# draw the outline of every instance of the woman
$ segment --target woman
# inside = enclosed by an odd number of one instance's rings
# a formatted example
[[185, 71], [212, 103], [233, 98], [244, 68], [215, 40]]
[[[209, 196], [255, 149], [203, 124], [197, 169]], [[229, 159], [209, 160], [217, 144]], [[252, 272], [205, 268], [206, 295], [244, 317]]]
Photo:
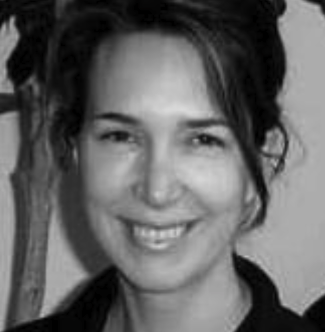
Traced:
[[72, 164], [77, 167], [81, 180], [85, 207], [91, 228], [113, 265], [93, 282], [67, 311], [21, 327], [14, 331], [108, 331], [112, 332], [215, 331], [313, 331], [312, 327], [280, 304], [275, 287], [267, 276], [256, 266], [235, 254], [235, 243], [239, 236], [264, 221], [268, 203], [268, 182], [284, 168], [288, 140], [276, 99], [283, 82], [285, 71], [285, 56], [277, 25], [277, 12], [269, 0], [187, 0], [163, 0], [154, 2], [138, 1], [123, 1], [74, 4], [68, 9], [51, 46], [51, 67], [49, 81], [49, 99], [53, 104], [53, 141], [59, 161], [65, 166]]

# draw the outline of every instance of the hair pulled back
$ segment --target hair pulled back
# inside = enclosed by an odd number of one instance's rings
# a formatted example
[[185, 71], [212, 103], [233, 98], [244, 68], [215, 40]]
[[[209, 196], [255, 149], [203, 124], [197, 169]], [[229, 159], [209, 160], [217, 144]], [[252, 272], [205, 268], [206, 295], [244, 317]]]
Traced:
[[[134, 32], [147, 31], [186, 37], [196, 48], [203, 61], [209, 91], [211, 99], [220, 105], [237, 139], [249, 171], [254, 182], [260, 203], [253, 224], [259, 224], [265, 219], [269, 198], [269, 192], [263, 170], [263, 164], [267, 159], [273, 167], [274, 174], [278, 174], [284, 167], [288, 145], [288, 136], [282, 122], [282, 112], [277, 102], [277, 98], [283, 84], [286, 68], [285, 53], [278, 27], [278, 17], [284, 12], [285, 6], [284, 1], [258, 0], [159, 0], [154, 1], [136, 0], [82, 0], [67, 6], [62, 19], [58, 23], [50, 48], [48, 84], [48, 97], [53, 106], [49, 115], [52, 122], [52, 132], [53, 144], [59, 161], [63, 166], [69, 158], [73, 144], [83, 125], [87, 92], [87, 79], [88, 71], [94, 52], [103, 40]], [[270, 132], [276, 132], [280, 142], [276, 151], [264, 150]]]

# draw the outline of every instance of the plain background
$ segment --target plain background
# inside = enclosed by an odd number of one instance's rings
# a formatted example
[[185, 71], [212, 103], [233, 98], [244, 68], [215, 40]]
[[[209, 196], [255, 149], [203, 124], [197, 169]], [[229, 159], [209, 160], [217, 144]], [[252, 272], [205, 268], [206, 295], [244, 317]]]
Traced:
[[[285, 304], [297, 311], [301, 312], [319, 296], [325, 292], [325, 104], [325, 18], [316, 7], [308, 4], [301, 0], [288, 0], [288, 9], [281, 21], [281, 27], [288, 55], [288, 73], [283, 93], [280, 97], [293, 135], [293, 145], [287, 170], [274, 184], [272, 205], [266, 225], [255, 231], [241, 242], [239, 251], [260, 263], [278, 285], [281, 297]], [[87, 242], [87, 231], [80, 232], [81, 219], [75, 218], [68, 228], [63, 224], [62, 219], [55, 214], [52, 221], [48, 258], [46, 293], [43, 314], [49, 313], [78, 285], [103, 267], [103, 261], [93, 249], [93, 244]], [[16, 124], [17, 118], [16, 113], [0, 116], [0, 331], [3, 327], [9, 291], [15, 218], [10, 179], [16, 160], [19, 137]], [[6, 35], [3, 30], [0, 36], [0, 91], [10, 91], [10, 85], [5, 81], [3, 63], [16, 37], [14, 33]], [[68, 198], [73, 202], [79, 203], [73, 192]], [[78, 238], [78, 243], [73, 245], [70, 240], [71, 235]]]

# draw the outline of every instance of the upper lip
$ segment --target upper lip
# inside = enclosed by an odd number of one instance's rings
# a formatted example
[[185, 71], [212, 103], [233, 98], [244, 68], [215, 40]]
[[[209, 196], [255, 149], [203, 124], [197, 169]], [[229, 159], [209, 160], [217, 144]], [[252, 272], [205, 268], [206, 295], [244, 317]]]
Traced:
[[148, 218], [135, 218], [118, 215], [118, 219], [128, 224], [136, 225], [144, 227], [150, 227], [163, 228], [177, 226], [187, 224], [191, 224], [198, 220], [198, 218], [184, 218], [175, 220], [170, 220], [152, 219], [148, 220]]

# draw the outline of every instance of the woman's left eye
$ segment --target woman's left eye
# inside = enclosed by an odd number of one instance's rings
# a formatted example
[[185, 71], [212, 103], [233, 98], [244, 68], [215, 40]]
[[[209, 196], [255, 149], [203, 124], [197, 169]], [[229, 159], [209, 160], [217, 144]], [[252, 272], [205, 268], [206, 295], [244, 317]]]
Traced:
[[191, 144], [198, 147], [209, 148], [223, 148], [227, 145], [224, 139], [216, 135], [211, 134], [207, 133], [198, 133], [200, 134], [196, 134], [191, 137]]

